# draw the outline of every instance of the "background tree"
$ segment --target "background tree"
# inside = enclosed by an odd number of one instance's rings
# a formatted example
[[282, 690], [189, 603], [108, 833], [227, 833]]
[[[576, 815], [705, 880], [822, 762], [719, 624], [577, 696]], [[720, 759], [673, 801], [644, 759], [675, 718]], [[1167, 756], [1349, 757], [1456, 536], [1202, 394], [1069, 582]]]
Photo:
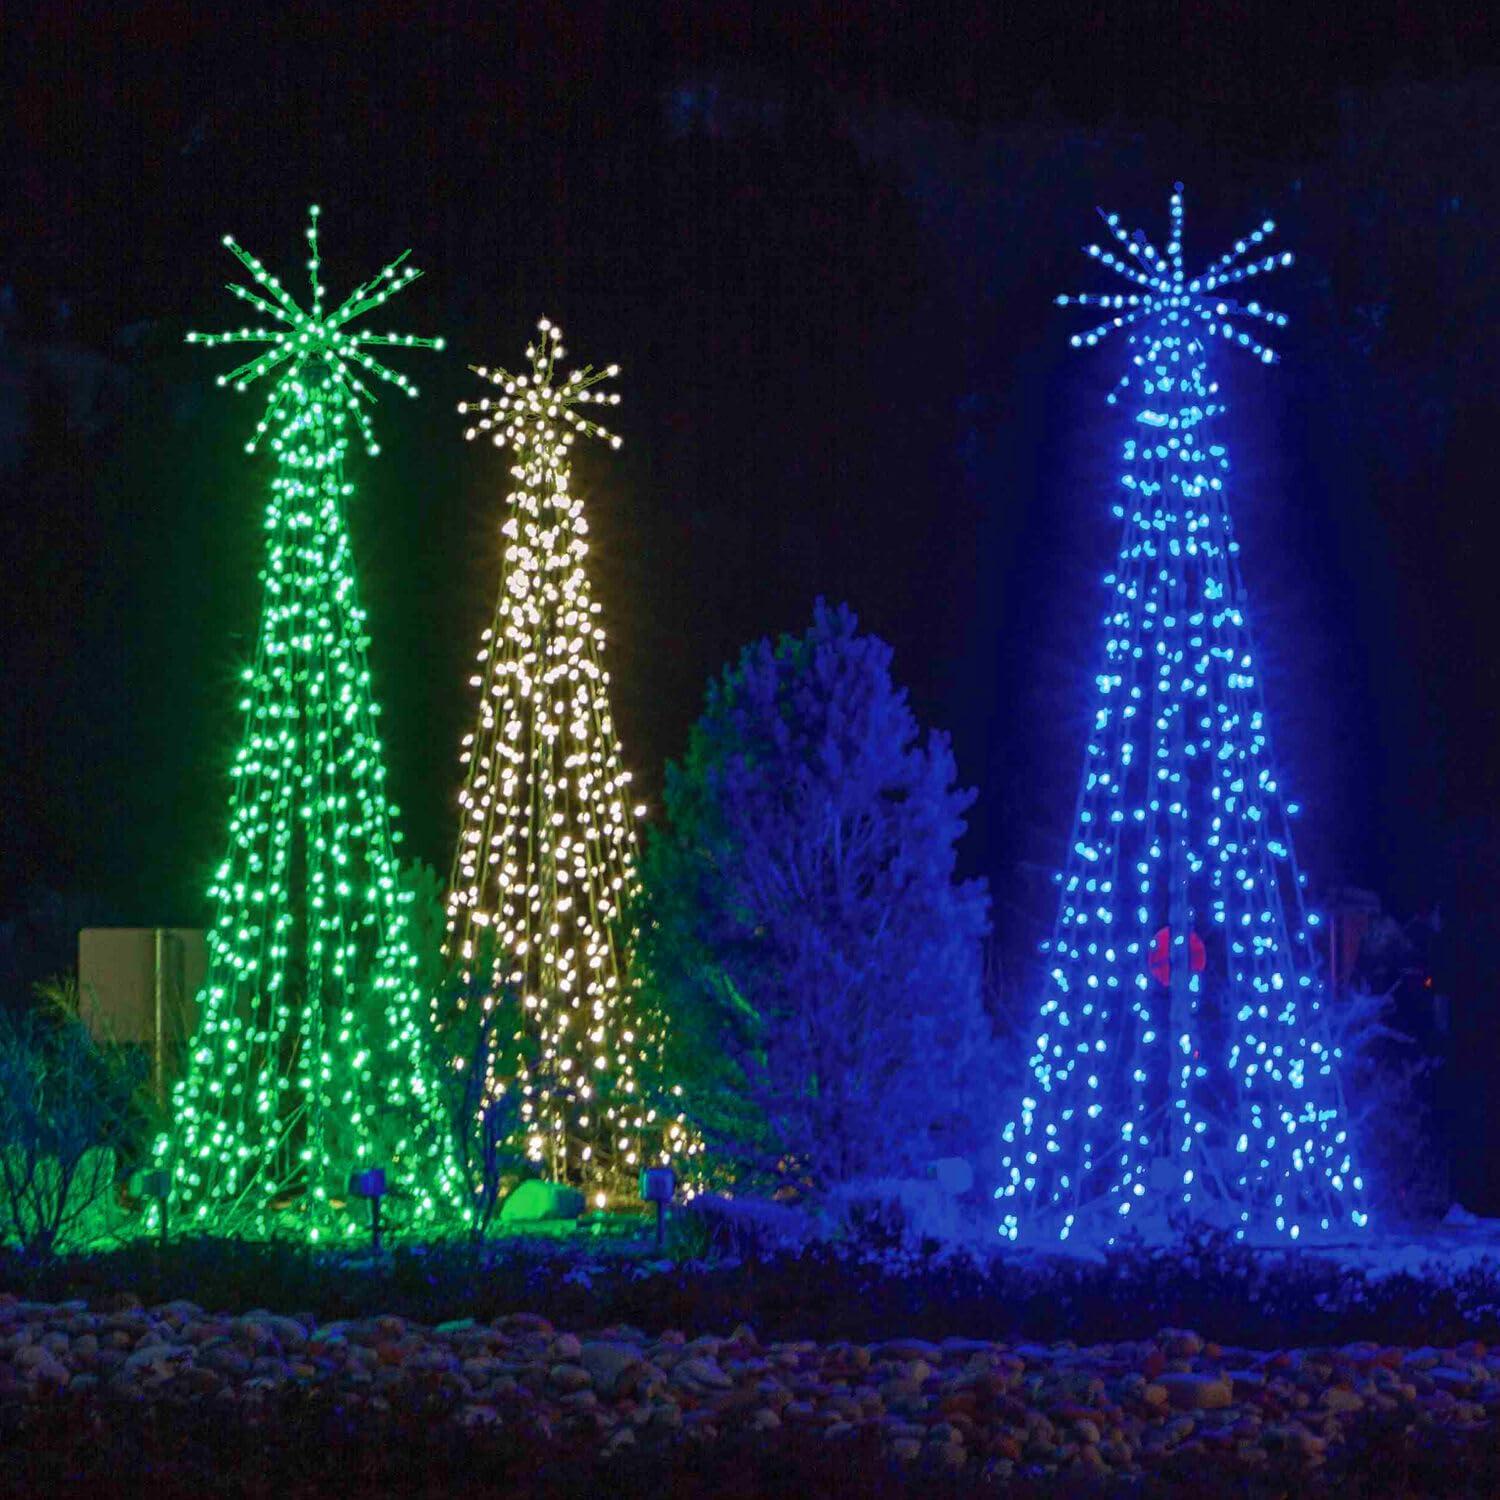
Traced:
[[721, 1160], [824, 1186], [865, 1175], [909, 1173], [931, 1157], [971, 1147], [993, 1039], [980, 994], [988, 898], [983, 882], [955, 880], [955, 849], [973, 793], [955, 787], [955, 762], [944, 735], [921, 737], [904, 693], [891, 682], [889, 646], [859, 632], [851, 610], [818, 603], [810, 631], [755, 643], [712, 685], [683, 760], [666, 771], [667, 827], [651, 839], [643, 868], [650, 914], [645, 956], [652, 986], [671, 1013], [669, 1074], [682, 1082], [689, 1113]]
[[1445, 1000], [1436, 999], [1426, 947], [1441, 929], [1440, 917], [1426, 912], [1403, 923], [1378, 911], [1363, 932], [1352, 974], [1339, 991], [1339, 1004], [1329, 1007], [1329, 1044], [1342, 1054], [1351, 1128], [1367, 1156], [1372, 1208], [1393, 1223], [1423, 1222], [1440, 1217], [1453, 1201], [1451, 1182], [1451, 1137], [1442, 1117], [1452, 1088], [1446, 1056], [1451, 1045]]

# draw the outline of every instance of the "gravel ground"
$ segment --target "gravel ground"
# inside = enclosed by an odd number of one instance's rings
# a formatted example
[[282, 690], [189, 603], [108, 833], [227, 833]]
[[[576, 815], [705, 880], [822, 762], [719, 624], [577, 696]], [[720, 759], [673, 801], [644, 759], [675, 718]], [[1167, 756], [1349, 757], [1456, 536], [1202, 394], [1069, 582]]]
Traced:
[[0, 1293], [0, 1403], [41, 1403], [60, 1392], [120, 1403], [189, 1401], [248, 1415], [270, 1396], [292, 1389], [315, 1390], [376, 1415], [413, 1387], [436, 1398], [458, 1424], [512, 1426], [545, 1437], [595, 1443], [604, 1454], [743, 1432], [819, 1431], [831, 1442], [873, 1430], [891, 1456], [972, 1471], [1125, 1475], [1147, 1472], [1170, 1457], [1200, 1454], [1252, 1466], [1292, 1456], [1313, 1470], [1333, 1456], [1367, 1414], [1402, 1424], [1413, 1437], [1480, 1431], [1500, 1408], [1500, 1358], [1478, 1343], [1415, 1350], [1368, 1344], [1262, 1352], [1219, 1346], [1190, 1331], [1165, 1329], [1148, 1339], [1090, 1347], [897, 1338], [874, 1344], [785, 1342], [762, 1345], [745, 1325], [725, 1337], [649, 1336], [628, 1326], [569, 1333], [530, 1313], [430, 1327], [393, 1316], [327, 1323], [266, 1312], [217, 1317], [184, 1300], [153, 1307], [28, 1302]]

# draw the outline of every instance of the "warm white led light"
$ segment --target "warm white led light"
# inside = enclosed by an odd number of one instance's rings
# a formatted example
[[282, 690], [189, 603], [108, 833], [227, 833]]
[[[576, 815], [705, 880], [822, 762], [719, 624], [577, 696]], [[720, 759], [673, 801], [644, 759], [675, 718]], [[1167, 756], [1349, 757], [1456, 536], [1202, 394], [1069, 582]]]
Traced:
[[[562, 331], [545, 319], [527, 353], [526, 373], [475, 367], [500, 393], [460, 408], [472, 420], [465, 436], [486, 435], [512, 453], [511, 481], [502, 524], [502, 570], [495, 612], [477, 657], [478, 724], [464, 741], [458, 848], [450, 877], [445, 952], [459, 963], [465, 990], [521, 998], [515, 1026], [536, 1044], [536, 1058], [518, 1078], [490, 1077], [490, 1089], [516, 1089], [527, 1153], [554, 1177], [583, 1179], [597, 1194], [620, 1189], [641, 1148], [662, 1160], [697, 1149], [677, 1119], [647, 1143], [622, 1111], [643, 1071], [654, 1077], [663, 1039], [639, 1014], [629, 966], [634, 934], [624, 928], [621, 902], [636, 891], [636, 828], [629, 809], [629, 780], [611, 718], [600, 605], [592, 598], [586, 566], [588, 529], [582, 501], [571, 488], [571, 447], [578, 434], [620, 444], [589, 412], [620, 400], [599, 388], [619, 367], [577, 369], [561, 377]], [[479, 933], [492, 934], [492, 972], [477, 975], [463, 966], [480, 950]], [[585, 1008], [596, 1025], [578, 1025], [574, 1015]]]

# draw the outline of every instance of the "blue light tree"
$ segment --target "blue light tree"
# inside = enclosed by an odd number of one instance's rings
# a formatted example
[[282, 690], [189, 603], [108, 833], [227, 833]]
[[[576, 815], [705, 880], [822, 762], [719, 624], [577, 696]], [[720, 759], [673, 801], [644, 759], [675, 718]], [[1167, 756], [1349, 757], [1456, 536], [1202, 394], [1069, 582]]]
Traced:
[[1119, 495], [1111, 511], [1123, 528], [1116, 566], [1105, 577], [1104, 651], [1054, 933], [1044, 949], [1049, 977], [1019, 1117], [1004, 1129], [1001, 1233], [1009, 1239], [1111, 1235], [1128, 1224], [1202, 1218], [1246, 1235], [1271, 1231], [1292, 1239], [1367, 1224], [1363, 1187], [1341, 1093], [1338, 1050], [1329, 1044], [1312, 935], [1319, 919], [1307, 910], [1289, 826], [1295, 812], [1276, 773], [1228, 503], [1222, 393], [1209, 368], [1210, 353], [1229, 345], [1271, 364], [1277, 357], [1259, 330], [1285, 326], [1286, 316], [1225, 294], [1292, 262], [1291, 253], [1261, 253], [1275, 226], [1269, 219], [1195, 277], [1184, 273], [1182, 184], [1176, 185], [1166, 253], [1104, 214], [1114, 246], [1089, 245], [1088, 254], [1125, 280], [1127, 292], [1058, 297], [1058, 305], [1098, 309], [1104, 320], [1070, 341], [1085, 348], [1124, 330], [1129, 366], [1108, 401], [1128, 412]]

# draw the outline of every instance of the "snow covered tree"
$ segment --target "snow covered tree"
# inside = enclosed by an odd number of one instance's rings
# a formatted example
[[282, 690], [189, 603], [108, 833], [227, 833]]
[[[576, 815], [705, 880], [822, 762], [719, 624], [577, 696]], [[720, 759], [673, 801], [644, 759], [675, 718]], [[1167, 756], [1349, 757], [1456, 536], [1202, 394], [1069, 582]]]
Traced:
[[973, 793], [958, 789], [949, 742], [937, 732], [922, 740], [905, 695], [891, 683], [889, 646], [859, 632], [852, 612], [819, 602], [807, 633], [754, 643], [710, 688], [683, 761], [667, 768], [665, 829], [650, 838], [646, 859], [651, 983], [672, 1007], [669, 1041], [690, 1116], [721, 1157], [819, 1186], [917, 1170], [931, 1157], [962, 1150], [982, 1089], [991, 1033], [981, 1000], [982, 943], [988, 926], [983, 883], [955, 880], [956, 846]]
[[1127, 291], [1057, 299], [1099, 309], [1104, 320], [1071, 341], [1089, 348], [1122, 329], [1131, 357], [1110, 401], [1128, 414], [1115, 516], [1122, 529], [1117, 561], [1104, 578], [1103, 645], [1074, 827], [1068, 841], [1054, 935], [1045, 948], [1050, 978], [1038, 1010], [1029, 1084], [1006, 1131], [1001, 1234], [1067, 1237], [1081, 1227], [1107, 1238], [1124, 1225], [1191, 1217], [1290, 1239], [1366, 1223], [1365, 1194], [1312, 941], [1318, 918], [1306, 908], [1290, 827], [1298, 805], [1286, 793], [1271, 749], [1263, 683], [1251, 641], [1246, 593], [1228, 503], [1224, 401], [1209, 356], [1226, 344], [1273, 363], [1274, 351], [1243, 325], [1280, 328], [1287, 318], [1230, 291], [1292, 261], [1290, 253], [1262, 253], [1275, 225], [1268, 219], [1195, 277], [1184, 270], [1182, 185], [1176, 187], [1165, 254], [1105, 216], [1116, 249], [1091, 244], [1090, 257], [1122, 278]]

